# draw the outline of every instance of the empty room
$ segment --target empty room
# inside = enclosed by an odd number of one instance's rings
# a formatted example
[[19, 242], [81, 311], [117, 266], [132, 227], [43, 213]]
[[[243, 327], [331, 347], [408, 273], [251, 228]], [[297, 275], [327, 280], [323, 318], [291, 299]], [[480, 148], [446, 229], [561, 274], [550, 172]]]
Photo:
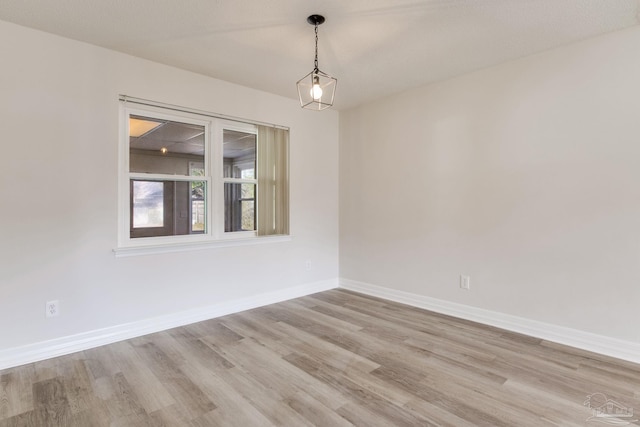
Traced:
[[640, 425], [640, 0], [321, 0], [228, 1], [0, 0], [0, 427], [19, 426], [565, 426]]

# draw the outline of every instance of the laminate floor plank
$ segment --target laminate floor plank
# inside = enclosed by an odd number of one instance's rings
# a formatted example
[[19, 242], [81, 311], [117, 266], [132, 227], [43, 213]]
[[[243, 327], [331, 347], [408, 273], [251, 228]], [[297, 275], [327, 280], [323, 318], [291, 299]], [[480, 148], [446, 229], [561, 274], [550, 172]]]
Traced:
[[[258, 354], [267, 350], [272, 353], [264, 358], [269, 360], [268, 368], [281, 375], [287, 376], [297, 388], [296, 394], [299, 390], [304, 390], [319, 402], [326, 406], [333, 408], [340, 406], [344, 403], [344, 398], [336, 393], [328, 386], [302, 371], [298, 370], [295, 366], [288, 364], [283, 356], [289, 355], [297, 349], [303, 351], [307, 350], [312, 353], [314, 349], [318, 353], [323, 354], [327, 353], [326, 344], [323, 345], [321, 349], [308, 344], [303, 339], [297, 339], [293, 336], [289, 337], [279, 333], [278, 341], [274, 341], [270, 338], [262, 337], [259, 340], [253, 337], [249, 339], [264, 348], [256, 347], [259, 349]], [[250, 363], [243, 362], [232, 354], [227, 356], [238, 363], [242, 363], [241, 367], [247, 366], [253, 376], [256, 370], [254, 366]], [[368, 371], [378, 366], [371, 362], [367, 362], [365, 369]], [[342, 363], [340, 357], [330, 363]], [[350, 367], [355, 368], [359, 365], [356, 363], [349, 364]], [[350, 355], [353, 359], [357, 359], [358, 355]], [[273, 323], [272, 327], [276, 326], [280, 323]], [[223, 347], [229, 351], [230, 351], [228, 346]], [[262, 382], [269, 383], [269, 379]], [[279, 358], [273, 358], [275, 354]]]
[[220, 375], [207, 369], [207, 367], [195, 363], [184, 368], [194, 379], [194, 381], [201, 389], [208, 396], [216, 403], [217, 408], [190, 421], [195, 426], [273, 426], [274, 424], [249, 402], [239, 390], [229, 386]]
[[170, 392], [165, 386], [161, 378], [156, 375], [149, 365], [139, 354], [131, 344], [130, 342], [120, 342], [109, 346], [113, 351], [113, 358], [112, 367], [118, 370], [111, 375], [123, 374], [138, 398], [140, 403], [147, 413], [151, 413], [175, 403], [175, 399]]
[[356, 324], [340, 319], [312, 310], [295, 300], [291, 300], [279, 304], [284, 311], [294, 311], [306, 319], [315, 323], [322, 324], [337, 330], [344, 330], [357, 331], [363, 328]]
[[294, 352], [308, 355], [315, 358], [320, 358], [333, 368], [341, 371], [354, 370], [365, 372], [369, 372], [380, 367], [378, 363], [360, 355], [358, 353], [347, 350], [340, 346], [331, 344], [326, 340], [312, 334], [307, 333], [304, 329], [296, 328], [286, 323], [278, 322], [272, 328], [281, 333], [283, 337], [279, 343]]
[[595, 408], [603, 404], [636, 412], [633, 418], [619, 412], [617, 424], [640, 426], [640, 365], [496, 328], [345, 290], [332, 290], [35, 363], [0, 371], [0, 427], [72, 427], [163, 426], [167, 427], [254, 426], [382, 426], [513, 427], [563, 426], [570, 427], [595, 425]]
[[184, 350], [185, 358], [180, 365], [180, 367], [192, 363], [196, 360], [206, 365], [210, 370], [215, 369], [226, 369], [234, 367], [232, 363], [221, 355], [211, 344], [218, 343], [208, 335], [203, 338], [176, 333], [179, 329], [167, 331], [175, 340], [175, 344]]
[[156, 343], [152, 341], [144, 342], [139, 342], [134, 346], [136, 350], [146, 362], [152, 371], [169, 393], [181, 407], [189, 413], [190, 419], [195, 418], [216, 408], [216, 406], [194, 383], [180, 368], [179, 364], [184, 362], [184, 356], [180, 356], [177, 360], [172, 360], [161, 346], [166, 346], [166, 339]]
[[289, 406], [283, 403], [283, 395], [274, 389], [264, 385], [255, 379], [251, 373], [247, 373], [237, 366], [227, 371], [222, 371], [217, 374], [226, 385], [238, 391], [250, 405], [256, 409], [273, 424], [277, 426], [313, 426], [311, 422], [305, 419]]
[[[388, 420], [388, 419], [380, 417], [367, 406], [356, 403], [350, 402], [344, 405], [337, 410], [337, 414], [355, 426], [380, 427], [388, 427], [392, 425]], [[426, 421], [422, 424], [419, 425], [422, 427], [433, 427]]]
[[[457, 417], [443, 411], [439, 408], [427, 402], [420, 401], [418, 404], [416, 395], [406, 391], [385, 380], [382, 380], [368, 372], [364, 372], [357, 370], [351, 369], [349, 370], [338, 371], [344, 376], [360, 386], [364, 390], [370, 393], [374, 394], [395, 405], [401, 407], [410, 412], [426, 418], [431, 422], [446, 425], [455, 420], [455, 423], [450, 425], [464, 425], [464, 421]], [[325, 369], [334, 370], [325, 362], [327, 358], [317, 357], [308, 353], [303, 359], [298, 355], [294, 354], [290, 356], [295, 359], [298, 366], [310, 372], [317, 370], [322, 364]], [[411, 409], [419, 406], [421, 410]]]
[[[252, 337], [258, 341], [263, 340], [279, 341], [281, 335], [273, 331], [272, 326], [277, 322], [259, 315], [255, 310], [251, 310], [243, 312], [243, 316], [231, 315], [222, 317], [218, 319], [220, 323], [238, 335], [243, 337]], [[202, 340], [219, 345], [225, 344], [215, 340], [208, 336]], [[281, 353], [276, 347], [273, 351]]]
[[374, 391], [372, 391], [358, 383], [334, 370], [322, 364], [316, 362], [305, 356], [297, 355], [292, 355], [287, 358], [288, 361], [304, 370], [324, 383], [328, 384], [347, 399], [367, 408], [379, 419], [386, 420], [387, 425], [402, 426], [410, 426], [423, 425], [428, 422], [423, 416], [414, 414], [407, 411], [403, 411], [401, 407], [386, 399]]
[[26, 412], [33, 410], [33, 397], [31, 384], [36, 376], [32, 365], [28, 365], [22, 368], [15, 368], [7, 370], [0, 375], [0, 419], [7, 418]]
[[248, 340], [244, 343], [233, 347], [229, 349], [231, 359], [248, 374], [266, 388], [276, 390], [280, 399], [285, 400], [306, 391], [308, 395], [325, 406], [334, 409], [344, 404], [344, 397], [338, 394], [326, 384], [322, 382], [288, 362], [285, 358], [277, 357], [266, 348], [252, 340]]
[[334, 411], [339, 408], [331, 409], [318, 402], [318, 400], [301, 390], [298, 390], [295, 394], [284, 400], [284, 403], [291, 407], [304, 418], [316, 426], [352, 427], [354, 425]]
[[[422, 328], [418, 330], [412, 329], [412, 326], [405, 323], [398, 322], [394, 322], [375, 317], [374, 313], [368, 314], [360, 312], [354, 312], [348, 309], [336, 307], [317, 306], [313, 308], [326, 314], [342, 318], [346, 317], [350, 322], [359, 324], [364, 332], [372, 331], [376, 328], [385, 328], [398, 331], [398, 336], [407, 335], [405, 331], [409, 331], [411, 337], [404, 340], [404, 344], [412, 340], [427, 343], [418, 347], [426, 350], [430, 350], [437, 344], [444, 344], [439, 346], [450, 352], [458, 354], [474, 356], [491, 360], [495, 358], [495, 353], [473, 340], [459, 338], [459, 333], [451, 334], [451, 328], [448, 329], [448, 333], [438, 332], [447, 330], [445, 326], [435, 327], [433, 322], [431, 325], [430, 331], [426, 331]], [[399, 344], [402, 340], [392, 336], [392, 339]]]

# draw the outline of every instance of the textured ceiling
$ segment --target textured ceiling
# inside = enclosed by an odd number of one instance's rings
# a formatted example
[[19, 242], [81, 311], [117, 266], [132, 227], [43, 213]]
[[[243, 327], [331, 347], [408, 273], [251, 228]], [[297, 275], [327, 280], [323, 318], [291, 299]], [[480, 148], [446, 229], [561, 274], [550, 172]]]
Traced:
[[266, 0], [0, 0], [0, 19], [101, 46], [291, 98], [296, 98], [295, 82], [313, 68], [313, 27], [306, 23], [306, 17], [314, 13], [323, 14], [328, 21], [319, 28], [319, 69], [338, 77], [336, 108], [347, 108], [387, 95], [555, 47], [638, 24], [638, 0]]

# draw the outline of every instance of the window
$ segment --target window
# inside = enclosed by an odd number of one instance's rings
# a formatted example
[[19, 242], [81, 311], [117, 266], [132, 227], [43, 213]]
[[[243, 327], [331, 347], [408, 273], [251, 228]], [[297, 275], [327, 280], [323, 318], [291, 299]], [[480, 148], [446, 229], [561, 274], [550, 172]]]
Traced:
[[256, 145], [257, 137], [256, 133], [225, 129], [223, 133], [223, 169], [225, 212], [225, 232], [250, 231], [256, 230], [256, 211], [255, 206], [257, 181], [256, 176]]
[[232, 239], [288, 234], [288, 130], [275, 127], [218, 118], [211, 115], [175, 108], [168, 109], [132, 101], [122, 98], [122, 127], [120, 187], [120, 224], [119, 247], [124, 248], [206, 243]]

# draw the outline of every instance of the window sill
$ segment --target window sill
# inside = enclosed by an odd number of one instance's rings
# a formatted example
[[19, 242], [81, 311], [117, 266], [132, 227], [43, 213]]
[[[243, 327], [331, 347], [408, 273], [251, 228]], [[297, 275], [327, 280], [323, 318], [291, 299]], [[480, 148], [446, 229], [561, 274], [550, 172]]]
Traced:
[[274, 236], [266, 236], [232, 239], [225, 239], [203, 242], [176, 243], [133, 247], [124, 247], [113, 249], [114, 254], [116, 258], [134, 256], [191, 251], [225, 247], [243, 246], [261, 244], [275, 243], [291, 241], [292, 235], [276, 235]]

